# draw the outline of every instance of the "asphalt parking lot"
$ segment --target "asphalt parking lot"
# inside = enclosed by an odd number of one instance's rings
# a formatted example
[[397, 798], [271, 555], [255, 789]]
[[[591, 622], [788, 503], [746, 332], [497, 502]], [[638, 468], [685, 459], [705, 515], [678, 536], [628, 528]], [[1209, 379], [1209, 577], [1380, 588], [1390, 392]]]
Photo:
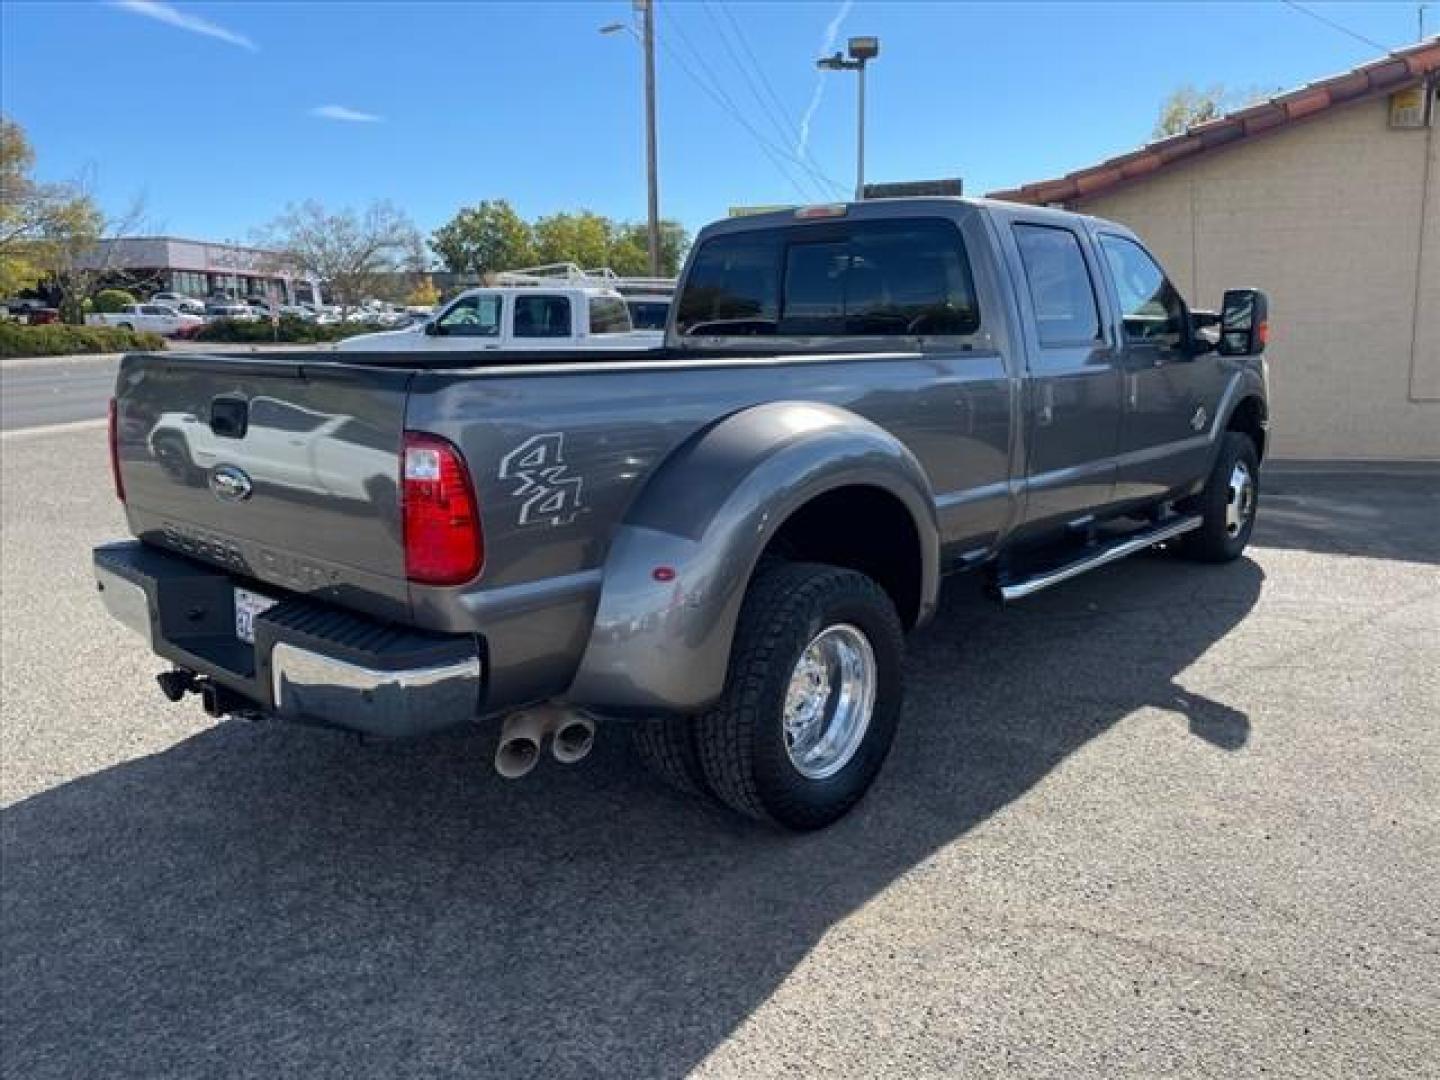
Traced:
[[1153, 553], [1002, 610], [964, 581], [949, 589], [940, 619], [911, 642], [911, 693], [898, 742], [879, 784], [855, 814], [824, 834], [797, 838], [762, 832], [655, 787], [609, 731], [588, 761], [507, 784], [490, 769], [490, 734], [403, 745], [366, 745], [315, 731], [205, 721], [197, 706], [164, 703], [146, 649], [103, 618], [88, 572], [89, 546], [124, 530], [110, 490], [102, 429], [6, 435], [3, 454], [3, 812], [3, 1072], [13, 1077], [700, 1076], [1435, 1076], [1440, 1058], [1440, 663], [1440, 483], [1435, 476], [1271, 476], [1250, 556], [1227, 567], [1194, 566]]
[[[64, 423], [74, 424], [103, 418], [114, 387], [120, 354], [74, 355], [74, 356], [0, 359], [0, 431]], [[263, 355], [282, 355], [288, 352], [313, 350], [314, 346], [278, 345], [257, 345], [241, 346], [177, 340], [169, 343], [167, 348], [170, 353], [231, 352], [237, 351]]]

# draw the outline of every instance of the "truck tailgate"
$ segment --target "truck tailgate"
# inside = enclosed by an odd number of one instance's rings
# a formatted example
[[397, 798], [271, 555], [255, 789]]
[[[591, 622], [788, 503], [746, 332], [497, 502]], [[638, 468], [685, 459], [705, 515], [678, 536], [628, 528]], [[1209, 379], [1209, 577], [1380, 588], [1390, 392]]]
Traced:
[[125, 356], [117, 382], [117, 452], [130, 527], [140, 539], [226, 568], [257, 581], [335, 602], [385, 618], [404, 618], [410, 611], [397, 484], [410, 373], [382, 368], [208, 355], [180, 358], [153, 354]]

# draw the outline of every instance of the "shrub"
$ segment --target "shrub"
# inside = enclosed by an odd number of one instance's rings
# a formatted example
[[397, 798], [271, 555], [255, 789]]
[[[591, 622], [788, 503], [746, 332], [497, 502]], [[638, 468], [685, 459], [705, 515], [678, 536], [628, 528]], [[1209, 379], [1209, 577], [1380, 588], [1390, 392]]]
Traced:
[[128, 291], [110, 288], [101, 290], [93, 297], [92, 310], [99, 313], [119, 313], [126, 307], [138, 303], [136, 297]]
[[118, 328], [78, 326], [59, 323], [32, 326], [6, 322], [0, 324], [0, 357], [22, 357], [163, 350], [166, 346], [165, 340], [158, 334], [123, 330]]
[[224, 343], [264, 344], [277, 341], [283, 343], [330, 343], [359, 334], [373, 332], [383, 327], [353, 323], [320, 324], [288, 316], [282, 316], [276, 328], [268, 321], [247, 321], [220, 319], [205, 325], [194, 336], [194, 340]]

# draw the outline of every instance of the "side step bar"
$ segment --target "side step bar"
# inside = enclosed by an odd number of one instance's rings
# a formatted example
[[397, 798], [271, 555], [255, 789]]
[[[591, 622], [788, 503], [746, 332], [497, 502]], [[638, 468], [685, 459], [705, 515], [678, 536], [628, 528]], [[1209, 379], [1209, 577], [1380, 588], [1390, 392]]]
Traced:
[[1000, 598], [1007, 602], [1021, 599], [1162, 542], [1184, 534], [1200, 527], [1202, 520], [1199, 515], [1165, 521], [1136, 533], [1121, 537], [1093, 549], [1071, 562], [1022, 578], [999, 581], [998, 588]]

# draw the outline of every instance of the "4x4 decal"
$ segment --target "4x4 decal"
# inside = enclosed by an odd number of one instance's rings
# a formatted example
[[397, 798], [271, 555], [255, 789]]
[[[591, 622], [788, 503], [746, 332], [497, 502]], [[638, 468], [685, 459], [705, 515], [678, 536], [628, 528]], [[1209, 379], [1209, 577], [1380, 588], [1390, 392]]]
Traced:
[[520, 483], [511, 494], [524, 500], [517, 520], [520, 525], [543, 523], [562, 525], [571, 522], [581, 510], [582, 477], [569, 474], [564, 459], [562, 433], [547, 433], [531, 437], [506, 455], [501, 461], [499, 479]]

